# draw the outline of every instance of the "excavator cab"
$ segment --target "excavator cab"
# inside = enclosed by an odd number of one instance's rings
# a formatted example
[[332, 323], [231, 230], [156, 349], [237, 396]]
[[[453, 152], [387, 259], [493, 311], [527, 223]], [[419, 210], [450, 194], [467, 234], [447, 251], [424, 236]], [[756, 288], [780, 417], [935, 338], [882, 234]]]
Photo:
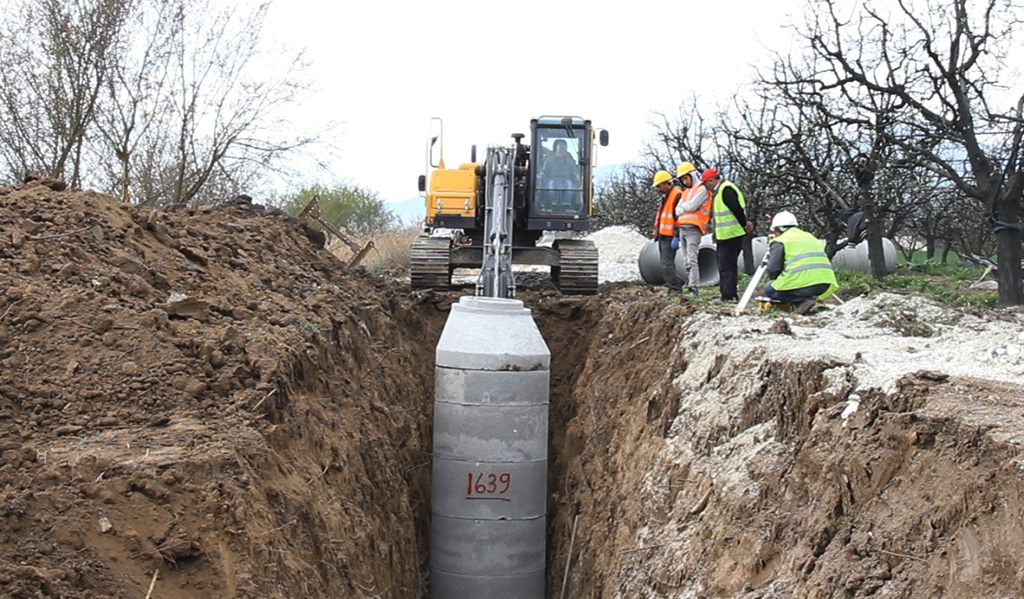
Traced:
[[[536, 165], [534, 183], [532, 210], [534, 216], [556, 216], [569, 217], [583, 215], [585, 209], [583, 180], [585, 181], [581, 159], [585, 159], [583, 151], [582, 131], [575, 132], [558, 129], [538, 128], [534, 137], [536, 159], [531, 162]], [[575, 133], [570, 138], [567, 133]]]
[[[531, 120], [530, 170], [532, 174], [528, 196], [529, 209], [525, 230], [583, 231], [589, 229], [589, 217], [592, 211], [592, 194], [593, 144], [595, 135], [590, 122], [578, 117], [556, 117], [546, 116]], [[602, 145], [607, 145], [607, 132], [602, 130], [599, 137]]]

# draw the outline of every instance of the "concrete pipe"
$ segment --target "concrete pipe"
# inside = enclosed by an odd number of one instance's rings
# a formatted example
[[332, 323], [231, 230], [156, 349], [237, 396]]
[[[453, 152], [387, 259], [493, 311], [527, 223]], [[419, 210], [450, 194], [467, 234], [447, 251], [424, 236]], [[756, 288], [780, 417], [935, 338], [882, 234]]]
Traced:
[[[769, 244], [766, 236], [759, 236], [751, 239], [752, 257], [755, 269], [759, 265], [768, 249]], [[739, 272], [745, 272], [745, 264], [743, 251], [742, 253], [741, 251], [738, 260], [738, 266]]]
[[[717, 248], [712, 234], [707, 234], [702, 237], [698, 252], [699, 282], [699, 287], [710, 287], [718, 285], [719, 281], [719, 276], [717, 258]], [[677, 270], [680, 266], [680, 256], [677, 256]]]
[[[868, 243], [865, 239], [854, 248], [845, 247], [836, 253], [831, 261], [835, 270], [844, 269], [854, 270], [862, 272], [871, 272], [871, 268], [868, 253]], [[882, 238], [885, 273], [890, 274], [896, 271], [897, 251], [893, 242], [887, 238]]]
[[645, 243], [640, 252], [638, 259], [638, 266], [642, 279], [647, 283], [653, 285], [663, 285], [665, 282], [660, 263], [660, 256], [657, 242], [650, 240]]
[[[717, 249], [710, 234], [703, 237], [699, 246], [698, 255], [699, 283], [701, 287], [717, 285], [719, 280], [717, 264]], [[638, 266], [642, 279], [647, 283], [653, 285], [663, 285], [665, 282], [661, 267], [659, 250], [657, 242], [648, 241], [641, 250], [638, 261]], [[685, 259], [682, 253], [677, 251], [674, 262], [676, 271], [686, 286], [685, 265]]]

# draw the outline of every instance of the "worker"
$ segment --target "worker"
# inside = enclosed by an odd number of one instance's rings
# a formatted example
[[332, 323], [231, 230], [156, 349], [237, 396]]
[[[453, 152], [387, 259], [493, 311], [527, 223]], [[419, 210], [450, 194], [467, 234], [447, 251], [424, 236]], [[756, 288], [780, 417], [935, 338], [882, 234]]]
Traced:
[[688, 283], [688, 293], [695, 297], [699, 296], [699, 248], [702, 237], [706, 233], [710, 221], [712, 198], [709, 192], [696, 177], [698, 176], [696, 167], [691, 162], [685, 162], [677, 167], [677, 178], [682, 187], [682, 196], [676, 207], [676, 225], [679, 242], [679, 250], [683, 253]]
[[710, 303], [718, 304], [728, 301], [738, 301], [738, 258], [741, 251], [744, 236], [753, 230], [754, 224], [746, 218], [744, 194], [732, 181], [723, 180], [718, 170], [709, 168], [702, 172], [702, 183], [712, 197], [712, 219], [717, 250], [720, 296]]
[[816, 303], [817, 299], [825, 299], [837, 289], [837, 281], [831, 263], [825, 253], [823, 242], [811, 234], [798, 228], [797, 218], [791, 212], [783, 211], [774, 215], [770, 226], [775, 237], [769, 247], [769, 257], [766, 269], [770, 282], [765, 285], [765, 294], [772, 300], [791, 304], [799, 314], [806, 314]]
[[577, 210], [581, 209], [582, 201], [575, 201], [580, 195], [576, 190], [580, 190], [579, 181], [579, 169], [574, 159], [567, 151], [567, 142], [563, 139], [559, 139], [554, 142], [552, 154], [545, 159], [541, 170], [542, 180], [551, 197], [564, 205], [575, 204], [574, 209]]
[[654, 223], [655, 231], [653, 238], [658, 244], [662, 270], [669, 294], [681, 294], [682, 288], [682, 283], [675, 269], [675, 257], [676, 249], [672, 244], [676, 240], [675, 231], [675, 207], [682, 194], [681, 189], [671, 183], [673, 178], [668, 171], [660, 170], [655, 173], [652, 187], [665, 195]]
[[840, 217], [847, 227], [846, 247], [854, 248], [867, 237], [867, 229], [866, 212], [861, 208], [855, 207], [845, 209], [840, 213]]

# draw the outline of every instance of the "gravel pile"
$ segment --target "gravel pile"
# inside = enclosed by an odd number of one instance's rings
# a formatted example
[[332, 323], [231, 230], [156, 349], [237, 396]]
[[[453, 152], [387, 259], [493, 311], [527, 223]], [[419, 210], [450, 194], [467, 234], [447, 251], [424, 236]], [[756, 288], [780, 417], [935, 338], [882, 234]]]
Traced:
[[[930, 370], [951, 375], [1017, 383], [1024, 381], [1024, 315], [1018, 310], [997, 310], [973, 313], [942, 307], [924, 298], [883, 293], [872, 297], [854, 298], [841, 305], [830, 304], [807, 316], [776, 313], [734, 315], [730, 312], [697, 312], [692, 330], [705, 330], [722, 340], [721, 351], [745, 353], [756, 348], [795, 360], [834, 359], [853, 364], [860, 388], [879, 387], [890, 392], [895, 381], [905, 374], [922, 370]], [[776, 326], [783, 320], [788, 326]]]
[[613, 226], [596, 231], [585, 238], [594, 242], [598, 249], [599, 255], [599, 283], [640, 280], [641, 276], [638, 267], [638, 259], [641, 250], [649, 239], [629, 228], [621, 226]]

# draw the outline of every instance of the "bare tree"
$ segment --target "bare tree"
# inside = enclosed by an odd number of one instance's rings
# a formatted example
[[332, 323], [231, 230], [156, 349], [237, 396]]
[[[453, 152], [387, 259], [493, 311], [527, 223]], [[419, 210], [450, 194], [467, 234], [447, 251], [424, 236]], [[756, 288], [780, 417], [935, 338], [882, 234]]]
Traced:
[[136, 0], [136, 8], [125, 27], [126, 44], [122, 58], [112, 65], [106, 88], [105, 107], [97, 120], [100, 137], [97, 146], [98, 164], [108, 191], [121, 195], [125, 202], [131, 201], [133, 181], [140, 199], [157, 197], [159, 187], [151, 184], [154, 178], [149, 174], [155, 147], [146, 148], [144, 157], [137, 151], [144, 141], [156, 141], [150, 133], [162, 121], [161, 116], [172, 110], [168, 97], [173, 43], [180, 35], [180, 5], [157, 0]]
[[0, 32], [0, 127], [0, 152], [6, 170], [15, 177], [30, 169], [67, 180], [74, 187], [81, 183], [83, 161], [88, 134], [97, 114], [101, 94], [112, 66], [116, 64], [122, 29], [132, 8], [132, 2], [123, 0], [41, 0], [36, 3], [24, 2], [10, 10]]
[[207, 203], [230, 198], [273, 175], [287, 175], [285, 159], [314, 143], [326, 128], [313, 135], [301, 134], [286, 118], [286, 110], [298, 103], [308, 87], [302, 78], [303, 55], [269, 47], [262, 38], [269, 3], [225, 6], [214, 0], [41, 0], [36, 4], [23, 0], [0, 21], [0, 164], [14, 179], [30, 169], [66, 179], [73, 186], [87, 184], [144, 203]]
[[691, 162], [698, 168], [706, 168], [715, 164], [718, 151], [717, 134], [715, 126], [717, 120], [708, 109], [702, 113], [698, 108], [699, 100], [698, 96], [692, 96], [680, 103], [678, 116], [670, 119], [667, 114], [659, 113], [654, 114], [654, 140], [646, 144], [642, 151], [644, 158], [651, 166], [668, 170], [674, 175], [676, 166], [683, 162]]
[[875, 139], [865, 167], [870, 170], [874, 147], [898, 147], [904, 166], [929, 170], [954, 185], [959, 192], [975, 201], [997, 238], [1000, 300], [1005, 306], [1024, 303], [1020, 267], [1022, 254], [1019, 215], [1024, 178], [1020, 151], [1024, 94], [1009, 108], [998, 109], [995, 98], [1001, 93], [997, 75], [1005, 70], [1004, 57], [1020, 24], [1019, 7], [1001, 0], [954, 0], [950, 2], [903, 0], [884, 4], [884, 10], [869, 3], [858, 6], [851, 18], [844, 17], [837, 0], [810, 0], [807, 27], [801, 31], [816, 60], [800, 71], [775, 71], [775, 85], [809, 86], [814, 93], [839, 99], [842, 110], [831, 116], [871, 129]]
[[646, 236], [651, 236], [655, 213], [660, 205], [659, 194], [651, 188], [651, 180], [654, 172], [647, 163], [627, 163], [617, 172], [611, 174], [596, 187], [594, 206], [595, 229], [615, 225], [627, 226]]
[[286, 109], [295, 105], [309, 88], [300, 76], [305, 63], [301, 53], [282, 52], [265, 47], [262, 34], [269, 3], [261, 3], [250, 9], [243, 4], [225, 8], [211, 0], [177, 0], [141, 4], [147, 9], [140, 22], [143, 36], [129, 69], [120, 73], [111, 89], [112, 117], [105, 122], [104, 137], [111, 150], [106, 162], [108, 173], [120, 167], [120, 180], [131, 183], [136, 200], [143, 203], [196, 204], [228, 199], [256, 184], [269, 173], [278, 172], [286, 156], [317, 141], [317, 136], [300, 133], [286, 120]]

